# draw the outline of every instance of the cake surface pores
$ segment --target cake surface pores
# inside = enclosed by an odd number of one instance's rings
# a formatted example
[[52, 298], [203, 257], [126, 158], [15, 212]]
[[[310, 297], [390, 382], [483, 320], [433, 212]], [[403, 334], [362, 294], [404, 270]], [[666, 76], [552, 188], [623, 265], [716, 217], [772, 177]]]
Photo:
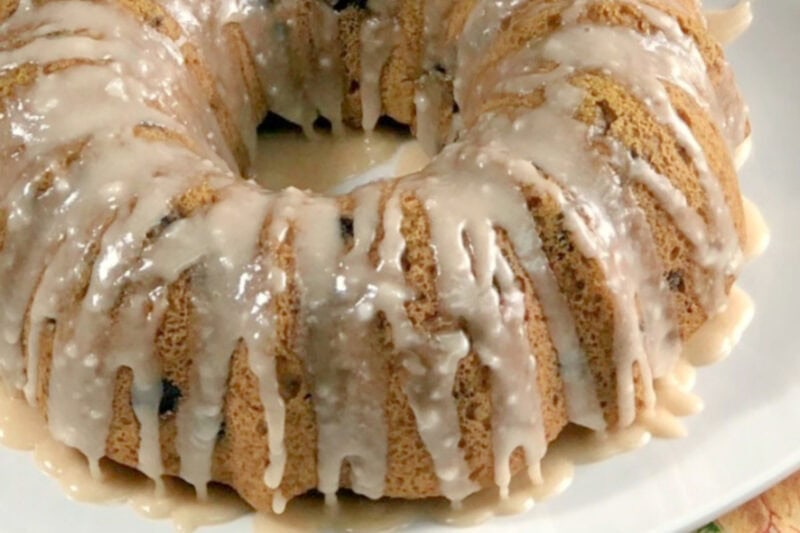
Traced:
[[[534, 480], [548, 445], [571, 422], [597, 431], [626, 426], [654, 401], [653, 380], [670, 370], [685, 339], [722, 308], [741, 261], [745, 225], [732, 155], [750, 131], [746, 113], [721, 52], [694, 0], [429, 0], [402, 0], [330, 5], [310, 0], [192, 2], [144, 0], [0, 0], [0, 297], [2, 312], [2, 376], [45, 415], [53, 437], [83, 452], [95, 470], [103, 456], [138, 469], [159, 483], [162, 475], [181, 476], [202, 496], [211, 480], [229, 484], [257, 509], [281, 511], [289, 499], [317, 488], [331, 502], [341, 487], [372, 498], [444, 496], [455, 501], [492, 484], [504, 494], [513, 475], [526, 469]], [[310, 137], [320, 115], [338, 132], [346, 124], [371, 129], [382, 114], [409, 126], [436, 157], [426, 168], [412, 175], [366, 185], [342, 196], [323, 196], [292, 188], [270, 192], [248, 179], [257, 128], [268, 111], [301, 125]]]

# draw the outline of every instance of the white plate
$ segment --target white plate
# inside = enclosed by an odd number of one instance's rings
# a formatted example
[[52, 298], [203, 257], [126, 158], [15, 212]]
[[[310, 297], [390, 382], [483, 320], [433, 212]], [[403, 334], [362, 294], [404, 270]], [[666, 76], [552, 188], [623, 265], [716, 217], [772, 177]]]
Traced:
[[[644, 448], [600, 463], [578, 467], [573, 484], [566, 492], [522, 515], [494, 519], [480, 527], [482, 531], [584, 532], [588, 531], [631, 532], [684, 530], [699, 526], [749, 498], [800, 467], [800, 327], [794, 331], [800, 297], [800, 207], [800, 106], [796, 100], [800, 92], [800, 34], [795, 26], [800, 18], [800, 3], [796, 0], [763, 0], [755, 4], [755, 26], [728, 51], [743, 91], [751, 106], [755, 140], [755, 154], [742, 173], [743, 191], [761, 207], [772, 230], [772, 242], [767, 254], [746, 269], [741, 283], [757, 302], [755, 320], [731, 358], [699, 373], [696, 391], [705, 401], [707, 409], [687, 421], [689, 436], [679, 440], [655, 440]], [[65, 531], [94, 532], [173, 531], [170, 523], [147, 521], [123, 506], [106, 507], [69, 502], [57, 485], [34, 467], [31, 456], [2, 449], [0, 455], [0, 530], [16, 533]], [[213, 530], [220, 533], [250, 532], [249, 517]]]

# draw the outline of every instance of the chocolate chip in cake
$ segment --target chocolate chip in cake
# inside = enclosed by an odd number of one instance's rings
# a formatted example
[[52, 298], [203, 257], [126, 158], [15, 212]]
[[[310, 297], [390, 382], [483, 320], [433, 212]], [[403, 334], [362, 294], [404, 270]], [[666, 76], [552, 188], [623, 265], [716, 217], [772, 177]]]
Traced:
[[159, 224], [162, 229], [164, 229], [169, 226], [173, 223], [178, 220], [179, 217], [177, 213], [172, 212], [160, 218]]
[[160, 235], [161, 235], [163, 231], [180, 218], [176, 212], [170, 212], [162, 217], [159, 221], [157, 225], [151, 228], [148, 232], [146, 236], [149, 239], [154, 239]]
[[182, 397], [182, 392], [173, 382], [165, 378], [162, 381], [162, 394], [159, 406], [159, 416], [168, 416], [174, 413], [177, 409], [178, 400]]
[[366, 9], [367, 5], [367, 0], [338, 0], [333, 7], [335, 11], [342, 11], [347, 8], [351, 6], [361, 10]]
[[684, 292], [685, 288], [684, 280], [682, 272], [679, 270], [673, 270], [668, 272], [666, 276], [666, 280], [671, 291], [675, 291]]
[[360, 89], [360, 84], [358, 80], [351, 80], [349, 86], [348, 92], [349, 94], [353, 94], [357, 93]]
[[354, 222], [352, 218], [347, 216], [341, 216], [339, 219], [340, 229], [340, 233], [343, 239], [351, 239], [354, 235]]

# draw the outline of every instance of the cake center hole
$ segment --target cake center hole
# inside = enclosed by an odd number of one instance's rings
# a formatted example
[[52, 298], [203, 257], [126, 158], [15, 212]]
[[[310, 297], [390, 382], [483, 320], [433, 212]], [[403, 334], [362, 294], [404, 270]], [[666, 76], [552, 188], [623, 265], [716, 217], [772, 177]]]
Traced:
[[347, 192], [367, 182], [390, 178], [416, 172], [425, 166], [429, 160], [421, 146], [412, 136], [407, 128], [383, 122], [371, 133], [345, 127], [343, 135], [335, 135], [327, 128], [317, 128], [316, 138], [308, 139], [297, 126], [270, 115], [259, 128], [252, 176], [259, 184], [271, 190], [278, 190], [291, 186], [320, 193], [337, 194]]

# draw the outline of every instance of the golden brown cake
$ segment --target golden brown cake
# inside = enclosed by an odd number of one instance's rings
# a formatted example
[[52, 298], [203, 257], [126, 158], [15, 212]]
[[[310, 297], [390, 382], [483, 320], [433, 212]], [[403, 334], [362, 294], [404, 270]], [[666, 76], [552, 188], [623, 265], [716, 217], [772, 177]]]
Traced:
[[[631, 424], [638, 411], [653, 403], [653, 380], [669, 371], [684, 340], [723, 306], [740, 262], [745, 228], [732, 153], [749, 132], [746, 114], [719, 46], [710, 37], [694, 0], [341, 0], [332, 6], [318, 0], [0, 0], [0, 301], [2, 305], [2, 376], [42, 411], [55, 438], [83, 452], [94, 469], [104, 456], [152, 476], [179, 475], [203, 494], [210, 480], [229, 484], [257, 509], [281, 511], [289, 499], [317, 488], [331, 501], [342, 487], [370, 497], [422, 498], [441, 495], [456, 501], [485, 486], [507, 490], [510, 477], [526, 468], [534, 480], [548, 445], [568, 423], [599, 431]], [[382, 114], [410, 127], [436, 158], [420, 173], [363, 186], [344, 196], [328, 197], [294, 189], [267, 191], [248, 179], [257, 126], [269, 111], [296, 123], [313, 137], [315, 121], [371, 129]]]

